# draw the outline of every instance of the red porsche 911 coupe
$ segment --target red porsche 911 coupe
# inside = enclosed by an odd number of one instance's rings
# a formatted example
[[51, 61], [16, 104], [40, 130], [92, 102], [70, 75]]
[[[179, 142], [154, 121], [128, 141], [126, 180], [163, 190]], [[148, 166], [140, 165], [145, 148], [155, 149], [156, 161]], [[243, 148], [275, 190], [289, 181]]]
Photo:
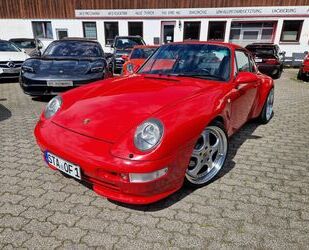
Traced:
[[257, 118], [263, 123], [267, 123], [273, 116], [274, 84], [271, 78], [259, 73], [250, 53], [244, 48], [229, 43], [205, 42], [191, 42], [169, 43], [159, 48], [135, 74], [129, 76], [103, 80], [64, 93], [53, 98], [48, 104], [35, 128], [35, 136], [47, 163], [52, 169], [62, 171], [66, 175], [91, 184], [94, 191], [110, 199], [126, 203], [141, 204], [151, 203], [166, 197], [182, 187], [183, 183], [198, 187], [203, 186], [214, 178], [224, 166], [228, 150], [228, 138], [250, 119]]

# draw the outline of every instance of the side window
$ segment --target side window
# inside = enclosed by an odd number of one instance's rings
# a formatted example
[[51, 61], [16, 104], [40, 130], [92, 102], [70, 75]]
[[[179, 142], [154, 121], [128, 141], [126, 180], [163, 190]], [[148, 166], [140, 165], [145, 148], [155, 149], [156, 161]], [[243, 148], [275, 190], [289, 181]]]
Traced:
[[249, 57], [246, 53], [242, 51], [237, 51], [236, 49], [235, 54], [236, 60], [238, 72], [252, 72], [252, 68]]

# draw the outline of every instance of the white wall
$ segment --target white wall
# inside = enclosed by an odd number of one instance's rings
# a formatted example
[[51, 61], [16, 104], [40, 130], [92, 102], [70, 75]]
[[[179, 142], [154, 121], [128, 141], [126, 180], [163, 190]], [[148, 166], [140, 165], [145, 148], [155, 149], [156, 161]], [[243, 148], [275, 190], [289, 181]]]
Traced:
[[[242, 19], [230, 18], [226, 19], [220, 18], [206, 19], [194, 19], [192, 18], [188, 19], [129, 19], [122, 19], [118, 20], [119, 24], [119, 35], [128, 35], [128, 21], [143, 21], [143, 31], [144, 39], [147, 44], [153, 44], [154, 37], [161, 37], [161, 21], [176, 21], [174, 39], [174, 41], [182, 41], [183, 37], [184, 21], [194, 21], [201, 20], [201, 25], [200, 40], [207, 40], [207, 37], [209, 21], [227, 21], [226, 27], [225, 42], [228, 42], [230, 27], [232, 21], [253, 21], [257, 19], [250, 18]], [[300, 52], [309, 51], [309, 43], [308, 45], [309, 37], [309, 18], [302, 17], [298, 18], [262, 18], [257, 20], [263, 21], [267, 20], [278, 21], [274, 42], [280, 45], [281, 50], [286, 51], [286, 56], [291, 56], [293, 52]], [[33, 37], [33, 34], [31, 21], [52, 21], [53, 38], [57, 40], [56, 29], [67, 29], [70, 37], [83, 37], [82, 19], [48, 19], [44, 20], [40, 19], [0, 19], [0, 39], [7, 40], [11, 38], [29, 38]], [[280, 42], [280, 38], [283, 20], [294, 20], [304, 20], [300, 41], [297, 43], [284, 43]], [[109, 20], [94, 20], [97, 24], [97, 36], [98, 40], [102, 45], [105, 52], [111, 51], [111, 47], [105, 47], [104, 21], [111, 21]], [[45, 46], [48, 44], [54, 39], [41, 39]], [[179, 28], [179, 22], [181, 22], [181, 28]]]

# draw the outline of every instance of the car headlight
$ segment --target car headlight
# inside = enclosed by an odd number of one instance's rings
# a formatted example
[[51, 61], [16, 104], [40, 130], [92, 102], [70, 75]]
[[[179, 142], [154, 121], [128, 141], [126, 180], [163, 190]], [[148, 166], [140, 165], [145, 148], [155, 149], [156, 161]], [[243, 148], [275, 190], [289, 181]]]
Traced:
[[134, 137], [134, 143], [137, 148], [142, 151], [146, 151], [151, 149], [155, 147], [160, 142], [163, 135], [163, 125], [160, 120], [155, 119], [151, 119], [147, 120], [137, 127]]
[[44, 114], [45, 118], [49, 118], [56, 114], [57, 110], [58, 111], [62, 104], [62, 98], [59, 96], [58, 96], [54, 97], [54, 98], [50, 100], [45, 109]]
[[134, 71], [133, 66], [130, 62], [129, 64], [127, 64], [126, 68], [129, 73], [133, 73]]
[[22, 66], [22, 71], [25, 72], [34, 73], [34, 71], [33, 67], [27, 66]]
[[103, 66], [100, 66], [96, 67], [92, 67], [90, 70], [90, 72], [94, 73], [103, 72], [104, 69]]

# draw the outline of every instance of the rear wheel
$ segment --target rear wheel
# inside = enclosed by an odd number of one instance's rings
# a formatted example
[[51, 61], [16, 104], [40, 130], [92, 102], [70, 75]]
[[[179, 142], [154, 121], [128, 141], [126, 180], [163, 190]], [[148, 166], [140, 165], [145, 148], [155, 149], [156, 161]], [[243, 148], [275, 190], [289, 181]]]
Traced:
[[301, 71], [302, 70], [299, 70], [297, 76], [298, 81], [299, 80], [303, 80], [303, 75]]
[[273, 111], [274, 95], [274, 88], [272, 88], [269, 92], [269, 93], [265, 102], [264, 106], [260, 115], [260, 120], [262, 124], [264, 124], [268, 123], [271, 119], [273, 115]]
[[274, 74], [272, 78], [275, 79], [279, 79], [281, 77], [282, 71], [283, 70], [277, 70], [279, 71], [275, 74]]
[[186, 179], [186, 184], [190, 186], [197, 187], [202, 186], [211, 181], [220, 171], [223, 167], [225, 162], [228, 150], [228, 139], [223, 125], [219, 122], [215, 122], [208, 126], [207, 126], [198, 139], [192, 153], [185, 177]]

